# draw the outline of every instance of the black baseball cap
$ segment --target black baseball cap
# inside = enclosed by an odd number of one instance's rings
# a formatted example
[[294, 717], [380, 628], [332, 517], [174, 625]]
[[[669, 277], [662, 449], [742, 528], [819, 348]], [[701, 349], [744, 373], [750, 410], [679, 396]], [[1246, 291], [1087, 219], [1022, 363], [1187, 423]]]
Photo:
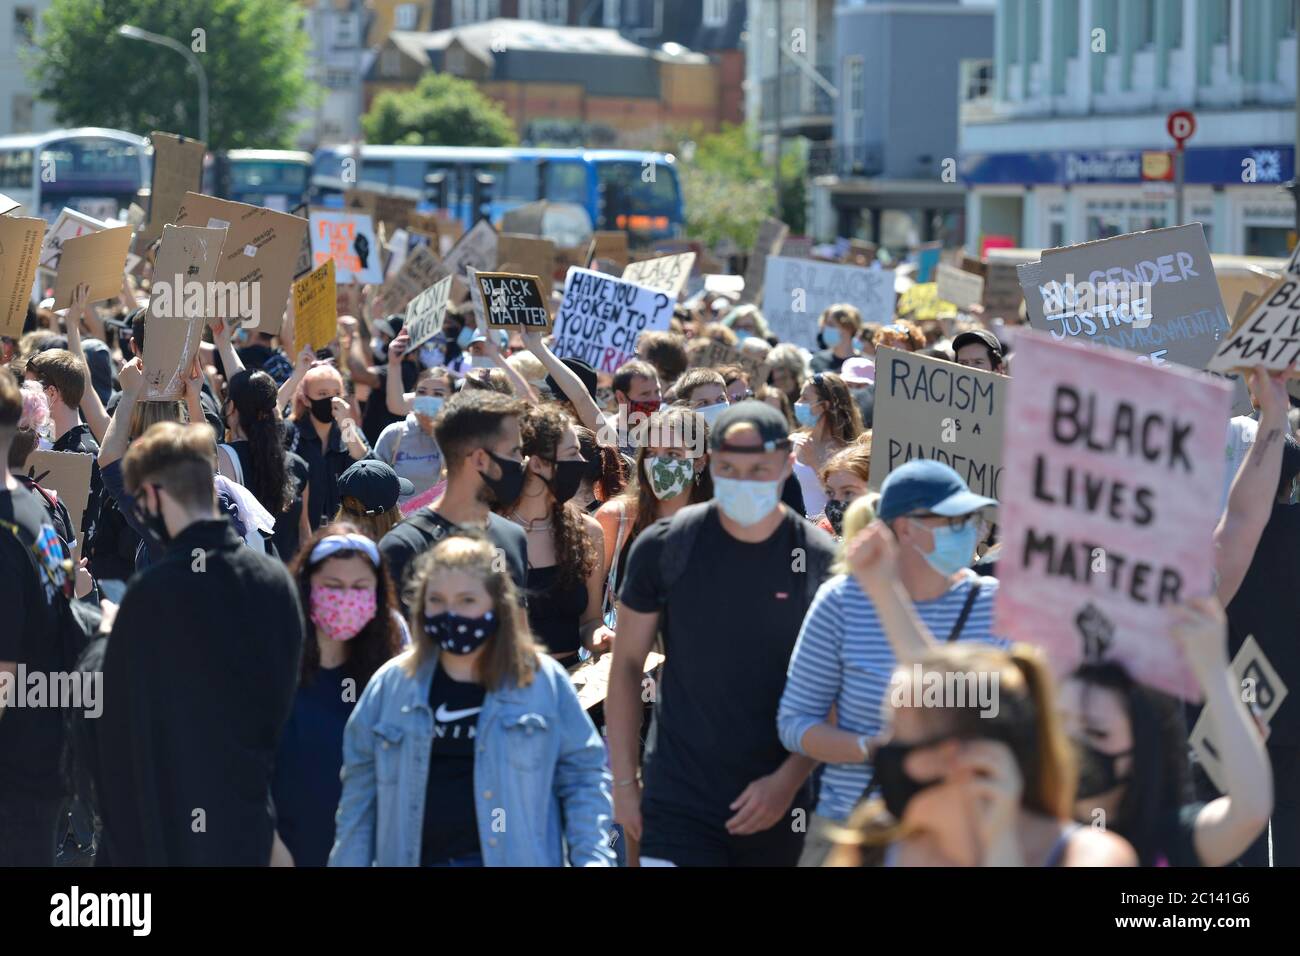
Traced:
[[[577, 358], [567, 357], [561, 359], [562, 363], [572, 370], [582, 381], [592, 399], [596, 401], [597, 391], [597, 374], [594, 368], [587, 362]], [[554, 378], [548, 374], [545, 381], [552, 394], [558, 398], [565, 398], [564, 393]]]
[[413, 494], [415, 489], [409, 480], [399, 477], [389, 465], [376, 459], [361, 459], [348, 468], [338, 477], [338, 488], [341, 498], [354, 498], [364, 506], [363, 514], [370, 515], [382, 514], [396, 506], [400, 496]]
[[953, 339], [952, 348], [954, 356], [963, 346], [978, 342], [987, 347], [996, 357], [1000, 358], [1004, 356], [1003, 346], [994, 334], [984, 329], [972, 329], [960, 333]]
[[[709, 432], [709, 451], [760, 453], [792, 448], [786, 416], [772, 406], [762, 401], [749, 399], [731, 405], [719, 414]], [[742, 423], [751, 426], [757, 431], [762, 445], [734, 447], [726, 445], [724, 437], [731, 428]]]

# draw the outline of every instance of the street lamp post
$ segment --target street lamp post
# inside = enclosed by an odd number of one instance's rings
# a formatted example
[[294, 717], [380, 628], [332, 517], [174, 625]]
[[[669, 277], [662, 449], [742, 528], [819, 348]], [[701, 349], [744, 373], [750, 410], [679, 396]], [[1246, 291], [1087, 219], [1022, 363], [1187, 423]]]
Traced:
[[209, 113], [208, 88], [206, 74], [197, 56], [187, 47], [175, 39], [153, 33], [131, 25], [121, 25], [116, 32], [121, 36], [162, 46], [181, 54], [197, 74], [199, 91], [199, 118], [200, 138], [205, 144], [209, 144]]

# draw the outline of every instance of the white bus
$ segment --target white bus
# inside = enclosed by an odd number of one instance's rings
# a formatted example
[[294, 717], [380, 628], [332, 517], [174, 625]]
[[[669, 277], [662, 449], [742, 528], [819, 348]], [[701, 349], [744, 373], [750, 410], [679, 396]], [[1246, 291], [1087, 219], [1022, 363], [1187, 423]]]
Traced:
[[98, 219], [116, 217], [134, 201], [147, 208], [147, 200], [141, 200], [150, 181], [151, 149], [146, 138], [117, 130], [86, 127], [0, 137], [0, 191], [22, 205], [14, 214], [43, 217], [52, 224], [64, 206]]

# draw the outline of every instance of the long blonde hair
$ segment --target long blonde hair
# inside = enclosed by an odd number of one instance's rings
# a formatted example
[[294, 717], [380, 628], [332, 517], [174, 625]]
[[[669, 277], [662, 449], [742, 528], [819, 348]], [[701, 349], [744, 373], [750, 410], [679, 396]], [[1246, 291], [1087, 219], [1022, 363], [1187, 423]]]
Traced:
[[484, 644], [484, 652], [477, 662], [477, 679], [491, 691], [512, 685], [522, 687], [530, 684], [538, 665], [538, 656], [545, 651], [532, 635], [512, 580], [506, 570], [497, 568], [497, 550], [482, 533], [461, 531], [442, 540], [415, 561], [406, 595], [413, 648], [401, 657], [401, 665], [412, 678], [430, 657], [440, 651], [427, 635], [424, 626], [424, 609], [428, 582], [433, 573], [458, 570], [482, 581], [492, 601], [492, 611], [499, 621], [498, 631]]

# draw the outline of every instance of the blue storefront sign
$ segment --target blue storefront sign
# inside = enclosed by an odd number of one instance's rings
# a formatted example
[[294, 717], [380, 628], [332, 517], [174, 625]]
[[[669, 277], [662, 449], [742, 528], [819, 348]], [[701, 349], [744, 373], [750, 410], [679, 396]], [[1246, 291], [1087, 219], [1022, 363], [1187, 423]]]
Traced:
[[[1065, 185], [1098, 183], [1137, 184], [1143, 182], [1143, 152], [1166, 152], [1167, 146], [1150, 150], [1110, 150], [1019, 153], [972, 153], [961, 155], [960, 175], [967, 185]], [[1251, 182], [1243, 177], [1253, 165], [1254, 182], [1260, 184], [1282, 184], [1293, 178], [1295, 150], [1291, 145], [1188, 148], [1185, 154], [1185, 182], [1189, 184], [1236, 185]]]

